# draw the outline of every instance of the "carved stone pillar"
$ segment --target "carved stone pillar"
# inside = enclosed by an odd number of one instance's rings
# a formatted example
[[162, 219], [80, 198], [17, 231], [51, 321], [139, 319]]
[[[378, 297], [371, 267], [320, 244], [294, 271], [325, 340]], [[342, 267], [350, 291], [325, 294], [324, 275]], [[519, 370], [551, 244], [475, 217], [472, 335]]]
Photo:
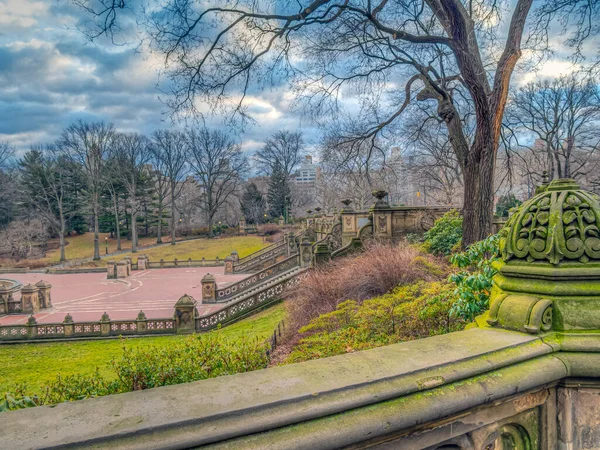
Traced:
[[21, 309], [22, 313], [32, 314], [38, 312], [40, 308], [39, 305], [39, 295], [38, 297], [39, 289], [34, 285], [28, 284], [22, 288], [21, 293]]
[[314, 258], [315, 266], [319, 266], [330, 262], [331, 258], [331, 252], [327, 243], [321, 243], [316, 245], [314, 252]]
[[122, 260], [117, 263], [116, 268], [116, 277], [120, 279], [122, 278], [126, 278], [128, 275], [128, 263], [126, 260]]
[[148, 259], [146, 255], [140, 255], [138, 258], [138, 270], [145, 270], [148, 268], [147, 265]]
[[310, 267], [312, 264], [312, 245], [308, 240], [303, 240], [300, 244], [299, 248], [300, 250], [300, 263], [301, 267]]
[[104, 312], [101, 318], [100, 323], [100, 327], [102, 336], [106, 336], [110, 335], [111, 327], [111, 321], [109, 315], [105, 312]]
[[239, 260], [239, 255], [237, 251], [235, 250], [233, 250], [230, 255], [233, 259], [234, 262], [238, 262]]
[[132, 261], [131, 257], [127, 256], [123, 258], [127, 263], [127, 276], [130, 276], [132, 269]]
[[38, 294], [39, 298], [40, 308], [47, 309], [52, 307], [51, 296], [51, 284], [43, 280], [41, 280], [34, 285], [40, 290]]
[[108, 260], [107, 263], [107, 279], [112, 279], [117, 278], [116, 267], [116, 262], [113, 260]]
[[185, 294], [175, 303], [175, 312], [174, 317], [176, 329], [178, 334], [185, 333], [191, 333], [195, 331], [195, 320], [196, 302], [193, 297]]
[[136, 321], [137, 332], [140, 333], [145, 333], [147, 329], [147, 319], [144, 312], [141, 309], [137, 316]]
[[225, 258], [224, 269], [224, 273], [227, 274], [231, 274], [234, 272], [233, 263], [234, 265], [234, 260], [232, 256], [230, 255]]
[[214, 302], [216, 299], [216, 291], [217, 287], [215, 278], [212, 274], [208, 273], [201, 279], [202, 291], [202, 302]]
[[71, 315], [67, 314], [63, 320], [64, 332], [65, 337], [69, 337], [73, 335], [74, 333], [74, 328], [73, 319]]

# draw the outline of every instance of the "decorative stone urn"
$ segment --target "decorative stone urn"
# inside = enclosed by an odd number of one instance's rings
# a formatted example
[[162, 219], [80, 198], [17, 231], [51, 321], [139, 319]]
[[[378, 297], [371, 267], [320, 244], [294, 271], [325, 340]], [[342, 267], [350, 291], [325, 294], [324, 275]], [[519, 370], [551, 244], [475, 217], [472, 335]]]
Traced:
[[558, 179], [539, 189], [539, 193], [525, 203], [515, 212], [501, 231], [501, 260], [494, 264], [499, 273], [494, 277], [495, 285], [491, 295], [489, 316], [486, 321], [491, 326], [530, 333], [537, 333], [551, 330], [560, 331], [600, 330], [600, 205], [598, 196], [581, 189], [573, 179]]
[[345, 199], [341, 201], [344, 206], [341, 212], [343, 213], [346, 212], [352, 212], [353, 210], [351, 206], [350, 205], [352, 204], [353, 200], [351, 199]]
[[377, 199], [375, 204], [373, 206], [374, 209], [381, 208], [387, 208], [391, 205], [385, 200], [388, 194], [388, 192], [380, 189], [381, 190], [373, 190], [372, 193], [373, 197]]

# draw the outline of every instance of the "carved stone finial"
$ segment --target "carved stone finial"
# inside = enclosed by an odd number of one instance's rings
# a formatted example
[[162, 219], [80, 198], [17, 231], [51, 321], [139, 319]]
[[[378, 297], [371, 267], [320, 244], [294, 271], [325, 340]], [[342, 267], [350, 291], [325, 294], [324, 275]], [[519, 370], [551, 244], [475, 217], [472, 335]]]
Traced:
[[596, 194], [583, 190], [573, 179], [558, 179], [550, 182], [544, 189], [525, 202], [513, 213], [500, 233], [501, 259], [495, 262], [494, 266], [498, 271], [494, 278], [494, 286], [490, 299], [490, 309], [487, 321], [491, 326], [531, 333], [537, 333], [551, 330], [567, 332], [571, 330], [600, 330], [600, 226], [600, 199]]
[[102, 316], [100, 322], [110, 322], [110, 318], [106, 311], [105, 311]]
[[136, 320], [139, 321], [147, 320], [145, 313], [141, 310], [140, 311], [137, 316]]

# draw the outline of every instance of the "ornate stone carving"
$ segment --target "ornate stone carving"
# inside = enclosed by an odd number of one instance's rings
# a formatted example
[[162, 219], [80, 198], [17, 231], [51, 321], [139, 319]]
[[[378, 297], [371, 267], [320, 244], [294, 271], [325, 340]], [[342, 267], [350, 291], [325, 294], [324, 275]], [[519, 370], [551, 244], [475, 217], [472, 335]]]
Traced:
[[591, 260], [600, 261], [600, 206], [597, 195], [581, 190], [573, 180], [555, 180], [548, 185], [547, 189], [523, 204], [519, 211], [511, 217], [506, 226], [506, 236], [502, 243], [502, 252], [504, 261], [521, 260], [529, 262], [542, 261], [557, 265], [563, 261], [576, 261], [585, 263]]

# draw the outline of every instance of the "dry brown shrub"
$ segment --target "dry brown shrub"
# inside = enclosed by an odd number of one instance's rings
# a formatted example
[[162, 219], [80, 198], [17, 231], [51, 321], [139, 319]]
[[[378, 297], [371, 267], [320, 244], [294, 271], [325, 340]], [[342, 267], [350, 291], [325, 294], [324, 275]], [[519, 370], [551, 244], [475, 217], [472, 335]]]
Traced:
[[335, 310], [339, 303], [351, 299], [360, 302], [387, 293], [397, 286], [414, 283], [420, 280], [435, 281], [444, 279], [448, 276], [449, 268], [445, 261], [424, 253], [416, 247], [403, 243], [399, 245], [388, 245], [380, 243], [374, 243], [361, 254], [332, 262], [324, 267], [312, 270], [293, 292], [286, 303], [288, 311], [289, 329], [297, 330], [322, 314]]

